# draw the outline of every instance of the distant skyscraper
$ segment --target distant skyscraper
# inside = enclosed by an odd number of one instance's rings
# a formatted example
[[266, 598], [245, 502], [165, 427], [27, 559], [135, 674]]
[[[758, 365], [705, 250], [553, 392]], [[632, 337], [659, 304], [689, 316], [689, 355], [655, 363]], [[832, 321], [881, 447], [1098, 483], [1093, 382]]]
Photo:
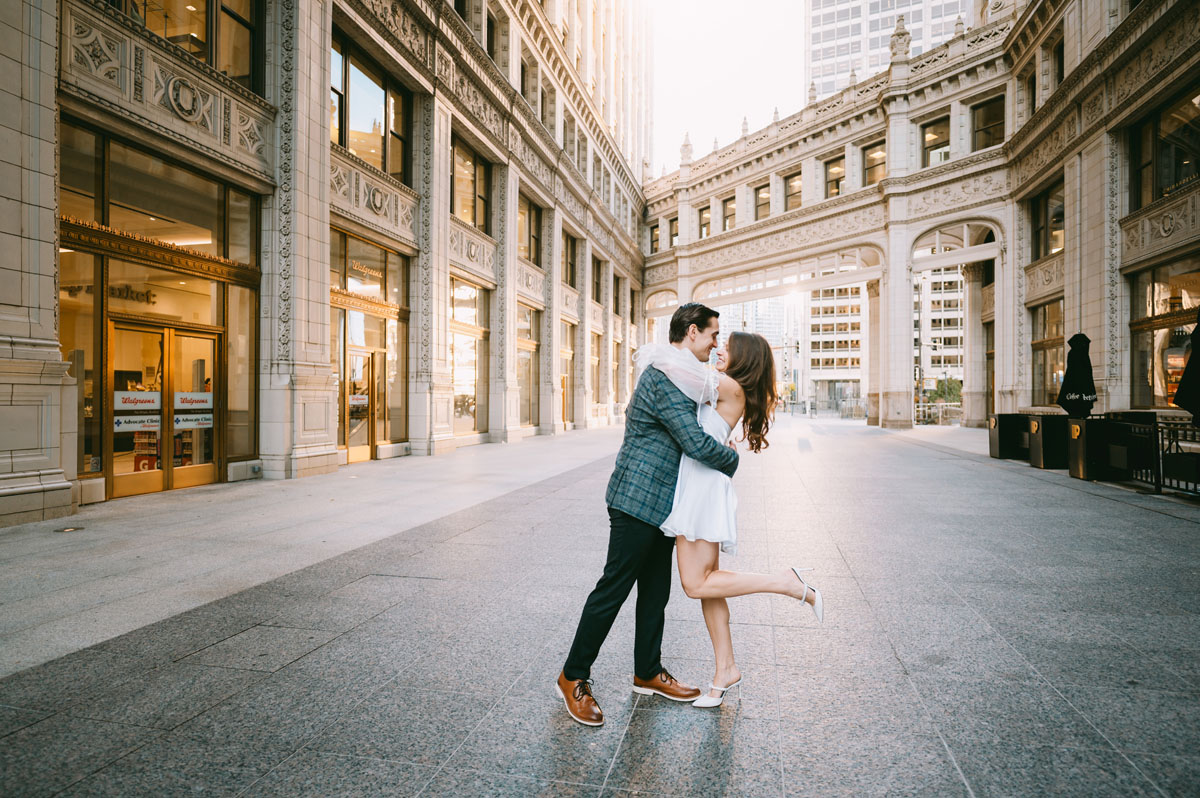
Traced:
[[806, 0], [809, 43], [807, 69], [808, 79], [815, 85], [817, 97], [823, 98], [846, 87], [853, 72], [859, 81], [886, 69], [890, 59], [889, 41], [898, 16], [903, 16], [905, 26], [911, 35], [911, 55], [916, 56], [954, 36], [956, 20], [961, 16], [966, 27], [972, 27], [975, 16], [973, 0], [824, 0]]

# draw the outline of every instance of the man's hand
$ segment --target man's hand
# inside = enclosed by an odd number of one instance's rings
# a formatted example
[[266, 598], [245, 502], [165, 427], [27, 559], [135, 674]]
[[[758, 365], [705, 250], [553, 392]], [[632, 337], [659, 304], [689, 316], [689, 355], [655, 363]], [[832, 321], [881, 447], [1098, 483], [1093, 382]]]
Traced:
[[734, 440], [730, 439], [727, 443], [728, 447], [735, 451], [736, 453], [737, 449], [737, 448], [736, 444]]

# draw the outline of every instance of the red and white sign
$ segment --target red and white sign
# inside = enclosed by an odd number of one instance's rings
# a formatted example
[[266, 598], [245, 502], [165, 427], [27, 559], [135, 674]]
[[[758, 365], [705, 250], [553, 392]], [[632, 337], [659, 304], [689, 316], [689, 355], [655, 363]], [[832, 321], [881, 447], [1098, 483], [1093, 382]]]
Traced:
[[174, 406], [176, 410], [209, 409], [213, 409], [213, 394], [210, 392], [175, 392], [174, 399]]
[[161, 392], [156, 391], [114, 391], [114, 412], [126, 412], [134, 410], [148, 410], [161, 408]]
[[369, 403], [369, 398], [367, 395], [359, 394], [350, 394], [349, 396], [348, 403], [350, 407], [366, 407]]
[[120, 433], [124, 432], [147, 431], [159, 432], [161, 426], [161, 418], [157, 415], [137, 415], [133, 416], [127, 415], [115, 415], [113, 422], [114, 432]]
[[213, 418], [212, 414], [176, 414], [174, 417], [174, 429], [177, 431], [195, 429], [211, 429], [213, 426]]

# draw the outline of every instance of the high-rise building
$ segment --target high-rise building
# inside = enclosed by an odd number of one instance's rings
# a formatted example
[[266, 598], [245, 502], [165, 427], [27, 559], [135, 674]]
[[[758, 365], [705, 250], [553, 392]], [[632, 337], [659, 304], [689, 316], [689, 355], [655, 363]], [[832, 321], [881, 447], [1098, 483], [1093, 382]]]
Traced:
[[853, 76], [862, 80], [887, 68], [890, 57], [890, 37], [900, 16], [911, 37], [911, 53], [914, 57], [954, 36], [959, 18], [965, 27], [974, 26], [974, 0], [806, 0], [808, 36], [806, 77], [815, 88], [816, 98], [823, 98], [846, 87]]

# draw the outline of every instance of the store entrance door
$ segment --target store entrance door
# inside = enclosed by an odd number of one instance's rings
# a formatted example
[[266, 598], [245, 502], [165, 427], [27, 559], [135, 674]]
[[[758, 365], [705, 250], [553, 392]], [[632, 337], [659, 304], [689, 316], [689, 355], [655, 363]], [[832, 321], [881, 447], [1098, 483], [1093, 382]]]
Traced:
[[351, 350], [348, 354], [347, 405], [347, 462], [358, 462], [370, 459], [374, 443], [372, 432], [372, 406], [374, 399], [373, 392], [372, 361], [371, 352]]
[[110, 438], [111, 465], [108, 495], [113, 498], [216, 482], [218, 476], [215, 427], [218, 415], [215, 365], [218, 340], [216, 335], [162, 327], [130, 326], [114, 323], [110, 328], [111, 364], [108, 383], [111, 387]]

